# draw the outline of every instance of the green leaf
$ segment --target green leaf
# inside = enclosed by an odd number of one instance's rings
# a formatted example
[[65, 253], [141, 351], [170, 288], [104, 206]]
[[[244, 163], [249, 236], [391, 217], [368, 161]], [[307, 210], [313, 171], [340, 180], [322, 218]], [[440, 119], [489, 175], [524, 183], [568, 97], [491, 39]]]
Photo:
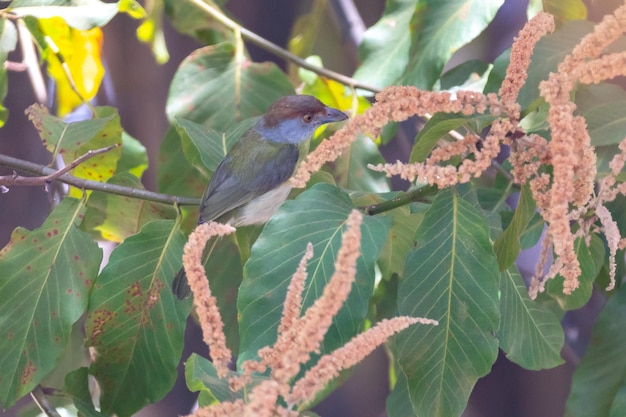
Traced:
[[609, 417], [620, 417], [626, 415], [626, 384], [622, 384], [616, 393], [613, 400], [610, 412]]
[[230, 148], [241, 136], [244, 132], [250, 128], [257, 122], [258, 118], [252, 118], [246, 119], [230, 128], [225, 133], [221, 133], [209, 128], [205, 128], [201, 124], [188, 120], [176, 117], [174, 124], [181, 138], [184, 153], [186, 158], [198, 169], [202, 171], [207, 169], [211, 172], [215, 171]]
[[462, 63], [447, 71], [441, 76], [440, 83], [441, 90], [449, 90], [455, 88], [469, 89], [473, 91], [482, 91], [488, 75], [490, 64], [484, 61], [476, 59], [472, 59]]
[[66, 375], [65, 382], [64, 393], [70, 396], [73, 400], [74, 404], [83, 417], [101, 417], [106, 415], [99, 412], [95, 409], [92, 398], [88, 378], [88, 368], [82, 367]]
[[587, 8], [582, 0], [530, 0], [528, 10], [528, 16], [530, 20], [533, 17], [540, 11], [544, 11], [553, 15], [557, 21], [562, 22], [569, 20], [585, 20], [587, 17]]
[[403, 206], [383, 214], [392, 217], [392, 226], [390, 230], [389, 238], [384, 247], [379, 262], [379, 267], [384, 278], [390, 278], [394, 273], [402, 278], [405, 259], [408, 253], [413, 247], [415, 243], [415, 233], [424, 216], [422, 212], [416, 213], [412, 213], [410, 206]]
[[185, 363], [185, 380], [190, 391], [195, 392], [200, 392], [202, 401], [198, 405], [205, 406], [215, 403], [220, 402], [232, 401], [243, 397], [243, 391], [232, 392], [229, 385], [228, 378], [219, 378], [213, 364], [205, 358], [193, 353]]
[[176, 368], [182, 352], [185, 321], [190, 309], [190, 299], [183, 302], [177, 300], [171, 290], [171, 282], [181, 266], [182, 249], [185, 239], [173, 220], [158, 220], [146, 224], [138, 234], [128, 238], [112, 252], [108, 263], [100, 274], [92, 292], [86, 323], [86, 344], [97, 349], [98, 355], [89, 370], [98, 380], [102, 389], [101, 403], [103, 412], [116, 414], [121, 417], [129, 416], [141, 408], [148, 402], [155, 402], [163, 397], [172, 387], [176, 378]]
[[235, 47], [232, 43], [223, 43], [218, 45], [205, 47], [197, 50], [187, 57], [181, 64], [173, 78], [167, 102], [166, 113], [171, 122], [176, 116], [188, 119], [220, 131], [224, 131], [238, 121], [264, 113], [271, 103], [282, 96], [294, 94], [294, 90], [286, 76], [272, 63], [255, 63], [237, 55]]
[[566, 415], [572, 417], [585, 417], [589, 416], [600, 417], [614, 416], [611, 409], [624, 408], [624, 392], [626, 383], [626, 360], [624, 360], [624, 346], [626, 346], [626, 295], [626, 286], [621, 286], [615, 295], [609, 299], [597, 318], [588, 348], [574, 373], [571, 391], [566, 404]]
[[558, 317], [547, 308], [531, 300], [523, 280], [516, 266], [512, 265], [502, 272], [500, 287], [502, 300], [500, 305], [501, 317], [501, 326], [497, 333], [501, 348], [507, 355], [508, 359], [527, 369], [536, 370], [556, 367], [564, 362], [560, 355], [564, 342], [564, 333]]
[[[232, 39], [233, 35], [232, 31], [214, 19], [208, 19], [204, 13], [199, 13], [198, 8], [189, 2], [177, 0], [164, 0], [165, 10], [169, 18], [169, 21], [177, 31], [195, 37], [203, 44], [209, 45], [220, 43], [227, 39]], [[203, 0], [205, 4], [208, 4], [217, 9], [227, 1], [224, 0], [215, 1], [207, 0]]]
[[[98, 224], [92, 225], [93, 229], [99, 232], [104, 239], [116, 242], [121, 242], [126, 238], [139, 232], [145, 224], [153, 220], [168, 218], [172, 219], [176, 217], [176, 211], [173, 206], [141, 199], [137, 199], [103, 192], [93, 192], [90, 198], [99, 200], [103, 199], [105, 203], [91, 206], [90, 215], [95, 217], [92, 221], [101, 220]], [[143, 185], [139, 179], [129, 173], [122, 173], [111, 178], [107, 183], [139, 189], [143, 189]]]
[[0, 18], [0, 128], [3, 127], [8, 117], [8, 109], [4, 106], [3, 102], [6, 96], [8, 89], [7, 70], [5, 65], [9, 53], [13, 51], [16, 47], [18, 38], [16, 26], [13, 22], [6, 18]]
[[407, 377], [398, 365], [396, 365], [397, 373], [397, 380], [390, 394], [387, 398], [386, 405], [386, 410], [389, 417], [417, 417], [416, 413], [415, 413], [410, 401], [406, 401], [410, 397]]
[[445, 64], [457, 50], [480, 34], [491, 22], [503, 2], [502, 0], [451, 0], [443, 2], [438, 0], [425, 0], [423, 9], [419, 10], [416, 17], [420, 30], [413, 34], [407, 70], [403, 77], [403, 82], [424, 89], [431, 89], [435, 82], [440, 76]]
[[593, 28], [592, 23], [585, 21], [568, 21], [553, 33], [545, 36], [538, 42], [534, 49], [530, 65], [527, 71], [527, 79], [520, 91], [518, 101], [523, 111], [528, 109], [528, 107], [540, 97], [538, 88], [541, 81], [547, 79], [550, 72], [556, 72], [558, 65], [580, 40], [585, 35]]
[[428, 120], [418, 134], [411, 152], [410, 158], [410, 162], [423, 162], [430, 154], [439, 140], [453, 130], [455, 130], [462, 126], [472, 126], [476, 124], [483, 126], [493, 121], [495, 118], [490, 115], [480, 115], [464, 116], [459, 113], [443, 113], [439, 112], [434, 114], [432, 118]]
[[614, 144], [618, 144], [624, 139], [626, 128], [626, 96], [626, 92], [616, 84], [602, 83], [598, 85], [590, 85], [580, 89], [576, 94], [576, 101], [577, 109], [576, 113], [584, 117], [587, 124], [587, 128], [593, 146], [602, 146]]
[[138, 178], [141, 178], [144, 172], [148, 167], [148, 161], [147, 150], [143, 144], [125, 132], [122, 132], [122, 148], [120, 158], [117, 163], [116, 174], [124, 172], [128, 172]]
[[18, 38], [17, 29], [14, 23], [6, 18], [2, 18], [0, 21], [0, 57], [2, 57], [2, 61], [6, 60], [6, 56], [16, 48]]
[[[205, 264], [205, 270], [210, 281], [211, 291], [213, 295], [217, 298], [217, 304], [222, 317], [227, 344], [235, 356], [239, 348], [239, 337], [237, 303], [237, 298], [238, 292], [243, 276], [243, 265], [238, 248], [234, 241], [234, 236], [229, 236], [218, 241]], [[211, 244], [210, 241], [207, 246]]]
[[535, 213], [526, 228], [520, 236], [520, 244], [522, 249], [528, 249], [534, 246], [539, 240], [544, 229], [544, 221], [539, 213]]
[[494, 245], [494, 250], [498, 258], [499, 267], [501, 272], [507, 269], [515, 262], [521, 249], [521, 244], [520, 239], [522, 234], [526, 229], [535, 214], [536, 208], [529, 185], [524, 185], [520, 192], [517, 206], [511, 222], [504, 232], [498, 237]]
[[[188, 162], [184, 154], [180, 136], [175, 128], [171, 127], [162, 142], [159, 152], [159, 163], [157, 166], [157, 177], [158, 191], [163, 193], [188, 197], [200, 197], [208, 185], [209, 179], [204, 171], [200, 171]], [[197, 224], [198, 212], [198, 208], [194, 206], [185, 206], [180, 208], [183, 215], [183, 225], [186, 230], [192, 230]]]
[[359, 134], [354, 142], [343, 152], [342, 156], [334, 161], [331, 165], [331, 169], [338, 184], [347, 189], [371, 192], [385, 192], [389, 191], [389, 185], [385, 174], [380, 172], [373, 171], [368, 168], [368, 164], [384, 164], [385, 161], [378, 148], [370, 138], [364, 135]]
[[498, 343], [494, 335], [499, 326], [498, 265], [489, 240], [489, 229], [480, 211], [459, 196], [458, 189], [440, 190], [416, 232], [417, 249], [408, 255], [403, 279], [398, 290], [399, 314], [438, 320], [439, 326], [415, 326], [397, 335], [392, 351], [408, 380], [409, 397], [416, 415], [433, 417], [458, 415], [464, 410], [471, 391], [477, 379], [488, 373], [497, 356]]
[[572, 310], [580, 308], [588, 302], [591, 296], [593, 288], [593, 283], [599, 273], [606, 255], [605, 247], [602, 241], [597, 235], [592, 234], [589, 248], [585, 243], [585, 238], [580, 238], [576, 239], [574, 248], [581, 268], [581, 273], [579, 277], [579, 287], [570, 295], [563, 294], [563, 287], [564, 279], [560, 274], [548, 281], [545, 286], [547, 294], [556, 300], [563, 310]]
[[493, 93], [497, 93], [505, 77], [506, 71], [510, 61], [510, 57], [511, 49], [509, 48], [494, 60], [492, 69], [489, 73], [483, 92], [484, 94]]
[[176, 117], [173, 124], [177, 131], [181, 139], [182, 148], [186, 158], [197, 170], [205, 172], [205, 176], [210, 176], [209, 172], [206, 172], [207, 167], [210, 172], [214, 172], [226, 153], [228, 149], [222, 134], [212, 129], [203, 127], [201, 124], [188, 120]]
[[[95, 150], [122, 143], [122, 130], [119, 116], [116, 109], [109, 107], [98, 107], [95, 119], [70, 123], [49, 114], [47, 109], [40, 105], [33, 105], [27, 111], [29, 118], [39, 132], [43, 143], [49, 151], [53, 153], [53, 159], [58, 155], [62, 155], [64, 162], [69, 164], [91, 150]], [[117, 162], [122, 154], [119, 147], [105, 153], [94, 156], [70, 171], [76, 177], [103, 182], [112, 177], [116, 170]], [[77, 196], [83, 192], [77, 190], [72, 190], [70, 196]]]
[[[239, 363], [254, 357], [259, 349], [275, 342], [277, 329], [288, 284], [304, 253], [308, 242], [314, 245], [314, 257], [307, 263], [309, 275], [304, 289], [303, 312], [321, 295], [324, 287], [334, 272], [335, 257], [341, 242], [341, 232], [352, 207], [349, 197], [332, 185], [319, 183], [299, 195], [296, 199], [285, 202], [265, 227], [253, 246], [250, 257], [244, 267], [244, 277], [239, 293], [237, 306], [240, 313], [240, 333], [241, 339]], [[364, 218], [362, 226], [361, 256], [357, 262], [357, 278], [350, 295], [326, 335], [322, 351], [328, 352], [344, 344], [357, 333], [367, 313], [369, 299], [373, 292], [375, 274], [374, 267], [386, 239], [390, 224], [386, 219], [371, 216]]]
[[418, 0], [388, 0], [382, 17], [376, 24], [366, 30], [359, 48], [359, 54], [361, 62], [353, 77], [359, 81], [379, 88], [383, 88], [396, 82], [404, 71], [408, 62], [411, 37], [411, 20], [416, 10]]
[[88, 235], [77, 228], [84, 210], [84, 202], [65, 197], [48, 217], [41, 227], [32, 231], [18, 228], [13, 232], [10, 243], [0, 252], [0, 304], [2, 308], [0, 319], [0, 402], [4, 408], [11, 406], [15, 401], [32, 390], [54, 367], [67, 345], [73, 324], [84, 314], [90, 289], [98, 271], [102, 254], [95, 242]]
[[40, 19], [59, 17], [63, 19], [69, 26], [79, 30], [87, 30], [107, 24], [118, 12], [118, 3], [106, 3], [96, 0], [16, 0], [11, 3], [11, 12], [19, 17], [31, 16]]

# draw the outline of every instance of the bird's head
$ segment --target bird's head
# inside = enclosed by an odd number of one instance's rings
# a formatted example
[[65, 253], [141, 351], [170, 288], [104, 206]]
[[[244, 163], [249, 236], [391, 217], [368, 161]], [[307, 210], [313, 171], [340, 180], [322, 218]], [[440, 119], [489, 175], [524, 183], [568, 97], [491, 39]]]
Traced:
[[256, 127], [258, 132], [266, 139], [277, 142], [297, 144], [309, 139], [318, 127], [324, 124], [344, 120], [348, 118], [346, 114], [336, 109], [326, 106], [314, 97], [306, 95], [295, 95], [283, 97], [274, 102], [267, 111], [260, 119]]

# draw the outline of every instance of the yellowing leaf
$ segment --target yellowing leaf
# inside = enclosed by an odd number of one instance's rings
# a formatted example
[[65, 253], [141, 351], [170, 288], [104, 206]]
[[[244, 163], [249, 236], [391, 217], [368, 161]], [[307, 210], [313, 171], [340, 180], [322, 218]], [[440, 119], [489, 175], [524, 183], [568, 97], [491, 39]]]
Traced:
[[570, 20], [585, 20], [587, 17], [587, 8], [585, 4], [582, 0], [531, 0], [528, 9], [528, 15], [530, 19], [540, 11], [544, 11], [553, 15], [558, 22], [562, 22]]
[[[53, 160], [60, 154], [67, 165], [89, 151], [108, 147], [122, 142], [122, 130], [119, 116], [113, 107], [97, 107], [94, 119], [71, 123], [67, 123], [57, 117], [50, 115], [45, 107], [33, 104], [27, 111], [28, 116], [40, 134], [43, 143], [53, 154]], [[115, 173], [122, 151], [118, 147], [107, 152], [97, 155], [79, 165], [71, 171], [72, 175], [85, 179], [106, 182]], [[82, 192], [71, 187], [69, 196], [80, 196]]]
[[147, 13], [143, 8], [137, 1], [133, 0], [120, 0], [118, 3], [118, 11], [126, 13], [131, 17], [135, 19], [141, 19], [146, 17]]
[[[104, 74], [104, 70], [101, 60], [102, 32], [100, 28], [95, 28], [83, 31], [72, 28], [60, 17], [53, 17], [39, 20], [40, 30], [44, 35], [48, 44], [45, 46], [48, 52], [46, 56], [49, 75], [54, 78], [57, 84], [57, 94], [56, 98], [59, 115], [63, 116], [82, 104], [83, 100], [88, 101], [96, 95]], [[77, 90], [72, 90], [72, 82]]]

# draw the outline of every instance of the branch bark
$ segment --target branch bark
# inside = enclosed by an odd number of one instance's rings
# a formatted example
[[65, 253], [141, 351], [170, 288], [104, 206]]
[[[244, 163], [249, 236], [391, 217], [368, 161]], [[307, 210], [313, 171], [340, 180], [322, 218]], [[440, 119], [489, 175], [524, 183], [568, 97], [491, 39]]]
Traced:
[[12, 175], [0, 177], [0, 186], [7, 187], [13, 185], [38, 186], [44, 185], [52, 181], [58, 181], [81, 189], [99, 191], [150, 201], [167, 204], [188, 205], [199, 205], [201, 199], [197, 198], [182, 197], [148, 191], [134, 188], [88, 180], [76, 177], [60, 170], [55, 170], [43, 165], [0, 154], [0, 166], [3, 166], [36, 175], [39, 177], [27, 177], [21, 176], [16, 173]]

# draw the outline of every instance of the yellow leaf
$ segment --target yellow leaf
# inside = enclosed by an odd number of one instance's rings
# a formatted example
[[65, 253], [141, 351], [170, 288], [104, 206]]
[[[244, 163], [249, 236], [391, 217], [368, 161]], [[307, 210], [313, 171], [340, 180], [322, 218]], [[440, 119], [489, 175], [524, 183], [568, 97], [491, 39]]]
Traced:
[[[95, 28], [83, 31], [69, 27], [65, 21], [57, 16], [52, 18], [39, 20], [40, 28], [46, 39], [48, 52], [46, 59], [48, 66], [48, 73], [57, 82], [57, 92], [56, 97], [58, 114], [62, 116], [70, 112], [80, 105], [85, 101], [91, 100], [97, 93], [104, 75], [104, 70], [101, 60], [102, 32], [100, 28]], [[72, 81], [80, 97], [72, 88]]]

